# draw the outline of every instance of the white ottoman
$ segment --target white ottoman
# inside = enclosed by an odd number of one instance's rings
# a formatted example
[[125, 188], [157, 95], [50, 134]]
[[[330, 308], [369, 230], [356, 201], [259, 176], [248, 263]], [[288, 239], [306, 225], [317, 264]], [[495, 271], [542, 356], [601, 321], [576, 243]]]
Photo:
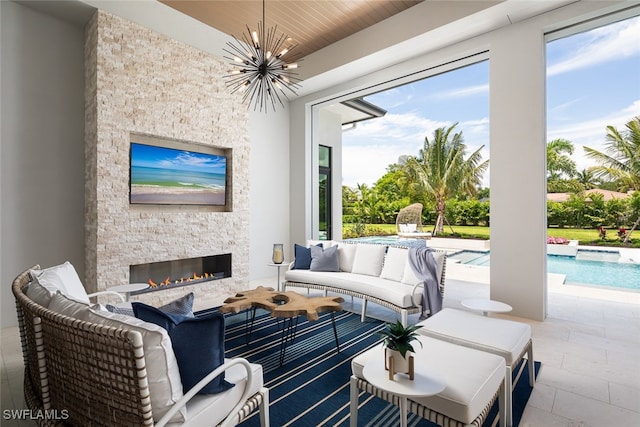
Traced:
[[[414, 356], [416, 366], [422, 365], [437, 371], [440, 378], [446, 385], [445, 390], [433, 396], [413, 398], [408, 401], [408, 410], [426, 419], [442, 425], [451, 419], [463, 424], [482, 423], [497, 397], [500, 396], [500, 410], [502, 415], [506, 398], [505, 377], [505, 362], [502, 357], [420, 335], [418, 339], [424, 347], [416, 343], [414, 347], [417, 351]], [[385, 355], [381, 344], [355, 357], [352, 361], [351, 394], [351, 413], [350, 426], [357, 426], [358, 396], [360, 388], [392, 403], [398, 403], [398, 397], [387, 391], [375, 387], [366, 381], [363, 375], [364, 366]]]
[[417, 330], [418, 334], [498, 355], [504, 358], [506, 366], [507, 401], [505, 410], [507, 427], [512, 425], [512, 370], [527, 352], [530, 385], [533, 387], [535, 379], [530, 325], [524, 323], [501, 319], [481, 316], [467, 311], [446, 308], [418, 324], [424, 326]]

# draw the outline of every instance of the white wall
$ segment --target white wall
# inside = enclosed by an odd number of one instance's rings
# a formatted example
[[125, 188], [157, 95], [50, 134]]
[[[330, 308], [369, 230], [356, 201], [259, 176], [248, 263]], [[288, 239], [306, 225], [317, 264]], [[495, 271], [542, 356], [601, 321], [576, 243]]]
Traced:
[[[452, 45], [442, 44], [431, 52], [413, 59], [301, 98], [291, 104], [291, 141], [305, 141], [305, 146], [291, 145], [291, 168], [296, 171], [309, 162], [306, 158], [312, 151], [312, 140], [308, 122], [312, 105], [343, 96], [353, 97], [365, 94], [374, 86], [379, 90], [393, 86], [389, 81], [415, 73], [413, 79], [429, 75], [419, 71], [469, 55], [489, 51], [490, 62], [491, 182], [491, 239], [492, 255], [491, 278], [491, 296], [511, 304], [515, 315], [542, 321], [546, 315], [546, 284], [545, 237], [546, 233], [545, 168], [546, 121], [545, 112], [545, 32], [601, 15], [630, 3], [610, 2], [578, 2], [505, 27], [500, 24], [493, 30], [469, 40]], [[299, 239], [308, 238], [310, 231], [308, 221], [313, 215], [312, 206], [308, 203], [314, 196], [315, 187], [292, 181], [292, 222], [291, 235]], [[306, 220], [293, 219], [304, 212]], [[512, 223], [516, 216], [523, 222]]]
[[[319, 115], [318, 144], [331, 147], [331, 167], [332, 179], [331, 184], [332, 192], [331, 196], [332, 210], [332, 228], [331, 226], [332, 239], [339, 240], [342, 236], [342, 193], [341, 189], [342, 183], [342, 117], [338, 114], [325, 110], [320, 109]], [[315, 209], [314, 218], [314, 230], [318, 230], [319, 218], [319, 214], [318, 209]], [[316, 152], [315, 162], [312, 162], [314, 171], [317, 176], [318, 172], [318, 157]], [[318, 206], [319, 201], [316, 194], [315, 206]], [[316, 180], [316, 185], [320, 184]]]
[[46, 266], [57, 264], [68, 260], [73, 263], [82, 278], [84, 270], [84, 150], [83, 146], [84, 118], [84, 72], [83, 29], [12, 2], [2, 1], [1, 6], [1, 101], [2, 105], [0, 159], [1, 187], [1, 267], [0, 271], [1, 321], [2, 327], [16, 324], [15, 304], [10, 288], [11, 281], [20, 272], [36, 263]]
[[[289, 183], [290, 179], [289, 162], [289, 108], [280, 108], [275, 112], [271, 110], [267, 113], [251, 111], [249, 118], [250, 130], [250, 229], [246, 231], [250, 234], [250, 269], [249, 274], [252, 281], [276, 276], [276, 269], [266, 264], [271, 263], [272, 247], [273, 243], [284, 243], [285, 261], [293, 260], [293, 246], [289, 234]], [[275, 281], [260, 283], [266, 286], [275, 286]]]

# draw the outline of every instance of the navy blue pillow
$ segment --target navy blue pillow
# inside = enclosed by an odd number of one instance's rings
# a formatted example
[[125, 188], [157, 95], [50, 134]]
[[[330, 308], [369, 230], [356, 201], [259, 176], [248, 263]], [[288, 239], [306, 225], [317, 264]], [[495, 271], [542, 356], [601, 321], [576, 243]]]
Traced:
[[[300, 269], [309, 270], [312, 260], [310, 248], [305, 247], [294, 243], [294, 256], [295, 256], [293, 269]], [[315, 246], [323, 247], [322, 243], [320, 243]]]
[[[185, 393], [212, 371], [224, 363], [225, 348], [224, 343], [225, 326], [223, 313], [215, 312], [196, 318], [163, 312], [154, 307], [135, 301], [132, 305], [136, 318], [156, 324], [166, 329], [171, 340], [173, 349], [177, 362], [183, 387]], [[225, 374], [223, 372], [197, 393], [200, 394], [213, 394], [226, 391], [235, 385], [225, 381]]]

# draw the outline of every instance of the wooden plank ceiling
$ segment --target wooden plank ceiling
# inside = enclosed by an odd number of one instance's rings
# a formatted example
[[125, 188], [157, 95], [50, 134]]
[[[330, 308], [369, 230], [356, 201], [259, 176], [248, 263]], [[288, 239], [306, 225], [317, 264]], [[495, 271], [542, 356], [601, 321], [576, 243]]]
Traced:
[[[297, 47], [292, 53], [291, 59], [301, 58], [420, 3], [425, 0], [267, 0], [265, 4], [267, 29], [277, 25], [278, 35], [283, 33], [292, 38]], [[261, 0], [159, 0], [163, 3], [216, 29], [239, 38], [247, 31], [247, 25], [252, 30], [257, 30], [258, 24], [262, 19], [263, 5]]]

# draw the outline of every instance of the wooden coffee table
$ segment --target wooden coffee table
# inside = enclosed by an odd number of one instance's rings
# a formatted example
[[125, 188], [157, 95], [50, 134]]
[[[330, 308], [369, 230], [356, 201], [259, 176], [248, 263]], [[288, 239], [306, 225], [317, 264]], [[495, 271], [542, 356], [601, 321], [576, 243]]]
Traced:
[[295, 341], [299, 317], [304, 316], [310, 321], [318, 320], [319, 313], [330, 312], [337, 352], [340, 350], [334, 315], [335, 311], [342, 311], [343, 297], [310, 297], [291, 291], [281, 292], [275, 291], [270, 287], [258, 286], [256, 289], [238, 292], [234, 297], [227, 298], [224, 305], [219, 309], [223, 313], [237, 313], [251, 309], [252, 314], [251, 321], [246, 333], [248, 344], [255, 317], [256, 308], [260, 308], [269, 311], [272, 317], [284, 320], [282, 331], [280, 354], [280, 365], [282, 365], [288, 345]]

